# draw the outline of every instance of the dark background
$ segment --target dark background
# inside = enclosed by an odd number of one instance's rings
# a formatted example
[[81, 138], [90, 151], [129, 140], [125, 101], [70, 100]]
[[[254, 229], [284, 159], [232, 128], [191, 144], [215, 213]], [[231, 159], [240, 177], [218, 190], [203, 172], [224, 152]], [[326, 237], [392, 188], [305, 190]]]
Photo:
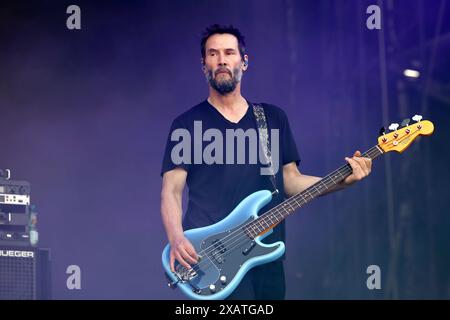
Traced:
[[[299, 170], [306, 174], [323, 176], [343, 164], [344, 158], [358, 149], [364, 151], [376, 144], [379, 128], [418, 114], [434, 122], [436, 130], [432, 136], [419, 138], [404, 154], [390, 154], [375, 160], [371, 177], [345, 191], [321, 198], [287, 220], [287, 299], [450, 299], [449, 173], [450, 57], [450, 3], [444, 0], [348, 1], [241, 0], [223, 1], [185, 1], [2, 1], [0, 11], [0, 168], [10, 168], [15, 179], [31, 181], [33, 202], [39, 207], [40, 246], [52, 249], [53, 297], [57, 299], [175, 299], [183, 296], [166, 288], [160, 258], [166, 239], [160, 216], [161, 161], [170, 124], [174, 117], [207, 97], [207, 87], [200, 66], [200, 35], [205, 26], [214, 23], [235, 24], [246, 37], [250, 66], [243, 79], [243, 95], [252, 101], [262, 101], [279, 105], [287, 112], [302, 159]], [[366, 9], [371, 3], [382, 6], [382, 30], [368, 30]], [[381, 267], [382, 290], [368, 290], [366, 268], [373, 263]], [[71, 3], [81, 7], [81, 30], [68, 30], [66, 9]], [[66, 268], [73, 263], [81, 268], [81, 290], [68, 290]], [[411, 80], [401, 74], [406, 67], [421, 71], [419, 79]]]

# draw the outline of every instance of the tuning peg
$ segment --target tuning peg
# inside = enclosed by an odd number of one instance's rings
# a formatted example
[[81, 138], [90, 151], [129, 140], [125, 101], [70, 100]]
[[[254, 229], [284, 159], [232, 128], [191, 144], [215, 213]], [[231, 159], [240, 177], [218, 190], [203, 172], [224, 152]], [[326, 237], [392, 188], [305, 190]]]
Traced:
[[[397, 123], [392, 123], [389, 127], [390, 130], [392, 131], [397, 131], [397, 129], [399, 126], [399, 124]], [[398, 133], [396, 132], [394, 134], [394, 138], [397, 139], [398, 137]], [[397, 141], [394, 141], [394, 146], [396, 142]]]
[[396, 131], [399, 126], [399, 124], [397, 123], [393, 123], [389, 126], [389, 130], [394, 131]]
[[410, 121], [410, 119], [408, 118], [406, 119], [404, 119], [401, 124], [402, 127], [405, 127], [409, 125]]
[[417, 122], [420, 122], [422, 120], [422, 116], [420, 115], [415, 115], [412, 117], [412, 121], [413, 120]]
[[382, 139], [383, 143], [385, 143], [387, 142], [387, 137], [386, 139], [385, 134], [386, 130], [384, 126], [380, 128], [379, 135], [384, 137]]

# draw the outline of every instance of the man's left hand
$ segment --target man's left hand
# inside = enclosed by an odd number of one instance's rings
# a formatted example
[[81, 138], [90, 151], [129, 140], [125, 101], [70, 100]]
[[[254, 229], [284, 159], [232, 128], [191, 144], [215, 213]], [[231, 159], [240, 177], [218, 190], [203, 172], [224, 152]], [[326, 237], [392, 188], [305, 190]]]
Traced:
[[372, 159], [363, 157], [361, 157], [361, 151], [356, 151], [351, 159], [347, 157], [345, 159], [350, 165], [353, 171], [351, 175], [344, 179], [342, 183], [344, 186], [348, 186], [366, 177], [370, 174], [371, 170], [372, 163]]

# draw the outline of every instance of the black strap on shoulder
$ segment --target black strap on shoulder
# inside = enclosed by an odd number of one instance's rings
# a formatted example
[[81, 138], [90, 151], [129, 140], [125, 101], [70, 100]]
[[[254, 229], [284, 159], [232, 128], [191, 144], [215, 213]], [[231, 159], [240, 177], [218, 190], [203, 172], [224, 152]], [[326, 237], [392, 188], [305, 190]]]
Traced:
[[272, 161], [270, 144], [270, 140], [268, 134], [268, 129], [266, 117], [263, 107], [259, 104], [252, 104], [258, 130], [259, 134], [259, 139], [263, 152], [265, 158], [265, 162], [268, 166], [270, 174], [270, 178], [274, 189], [273, 195], [278, 194], [278, 190], [276, 186], [276, 179], [273, 168]]

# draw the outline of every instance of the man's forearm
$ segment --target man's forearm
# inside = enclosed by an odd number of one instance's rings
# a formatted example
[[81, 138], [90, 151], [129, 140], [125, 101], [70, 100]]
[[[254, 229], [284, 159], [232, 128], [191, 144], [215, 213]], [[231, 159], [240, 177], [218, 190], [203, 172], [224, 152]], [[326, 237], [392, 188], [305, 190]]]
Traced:
[[181, 196], [178, 196], [173, 193], [169, 192], [163, 193], [161, 195], [161, 213], [162, 219], [166, 232], [169, 242], [171, 242], [174, 238], [183, 234], [182, 221], [182, 213]]

